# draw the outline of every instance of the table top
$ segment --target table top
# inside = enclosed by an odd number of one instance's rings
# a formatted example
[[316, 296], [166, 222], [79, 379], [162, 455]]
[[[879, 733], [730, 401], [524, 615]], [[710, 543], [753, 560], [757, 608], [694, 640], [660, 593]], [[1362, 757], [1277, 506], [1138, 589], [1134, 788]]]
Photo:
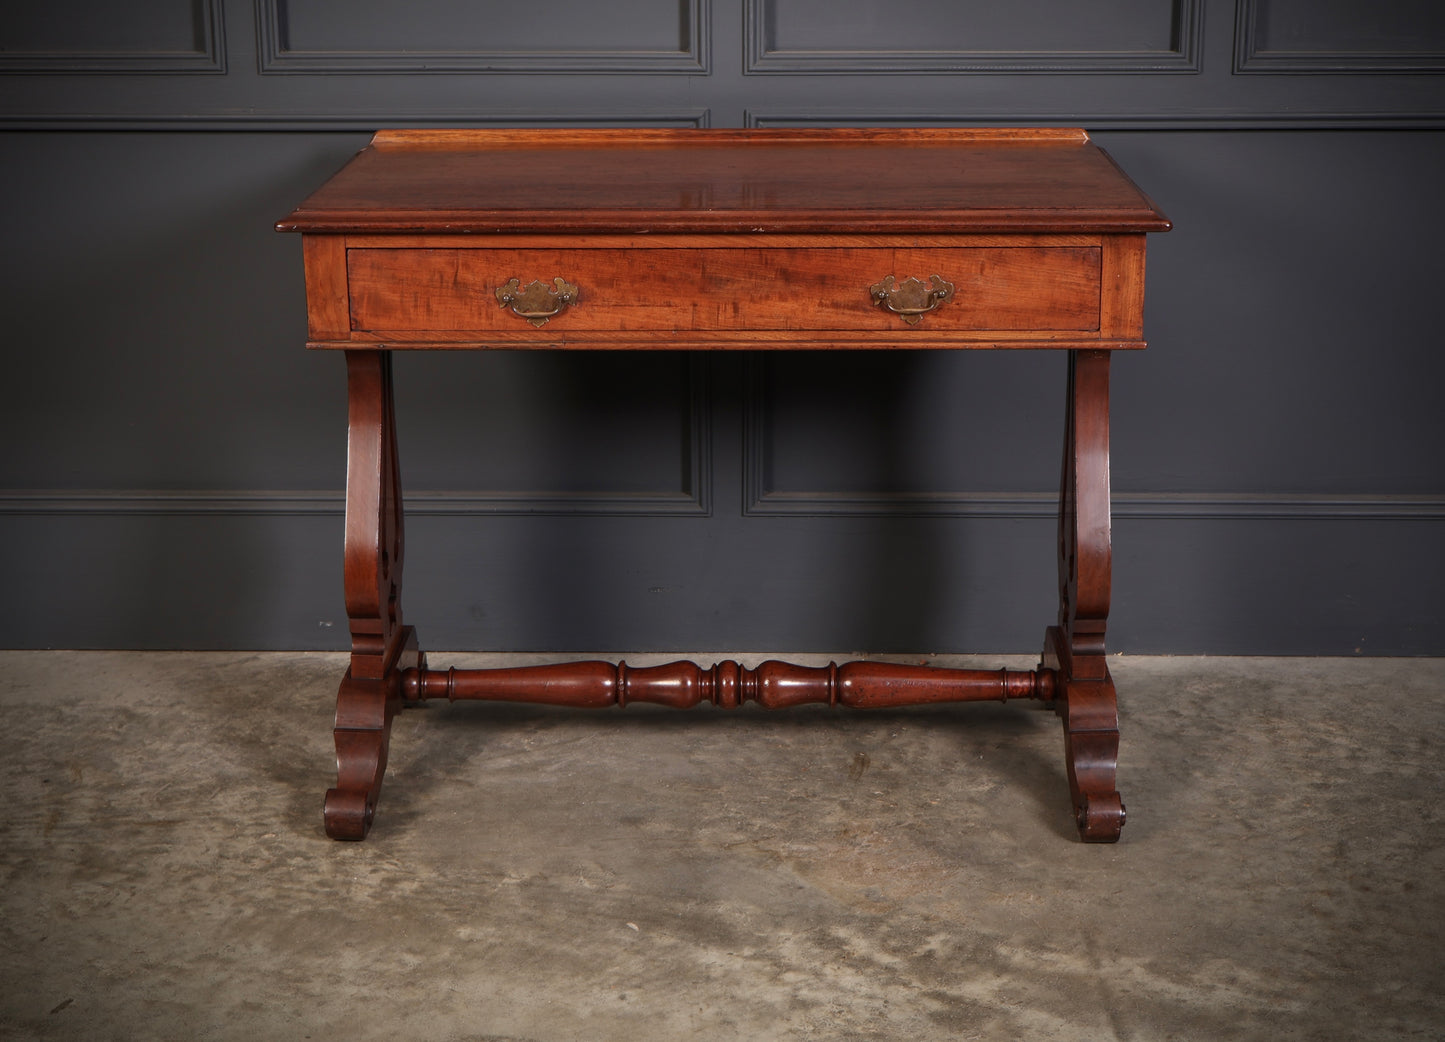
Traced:
[[277, 226], [277, 230], [313, 233], [856, 233], [1135, 233], [1167, 230], [1171, 223], [1082, 129], [869, 129], [655, 130], [385, 130]]

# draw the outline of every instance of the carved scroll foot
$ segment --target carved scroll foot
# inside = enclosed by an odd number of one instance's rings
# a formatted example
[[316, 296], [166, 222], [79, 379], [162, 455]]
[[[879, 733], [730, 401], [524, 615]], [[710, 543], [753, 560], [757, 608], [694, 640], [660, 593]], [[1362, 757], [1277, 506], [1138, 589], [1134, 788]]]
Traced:
[[1100, 731], [1105, 716], [1116, 720], [1114, 689], [1111, 680], [1101, 682], [1088, 681], [1066, 683], [1066, 693], [1057, 708], [1064, 720], [1067, 771], [1073, 807], [1080, 838], [1086, 842], [1116, 842], [1125, 821], [1125, 809], [1115, 783], [1119, 741], [1118, 727]]
[[424, 657], [418, 652], [414, 631], [408, 626], [399, 632], [397, 646], [389, 651], [380, 679], [356, 679], [350, 669], [342, 680], [338, 694], [334, 736], [337, 758], [337, 785], [326, 793], [323, 815], [326, 834], [333, 839], [364, 840], [372, 824], [386, 767], [392, 718], [402, 706], [401, 675], [404, 669], [424, 668]]
[[1075, 662], [1057, 628], [1047, 630], [1043, 665], [1060, 670], [1054, 709], [1063, 720], [1067, 774], [1076, 825], [1083, 842], [1117, 842], [1126, 819], [1125, 807], [1116, 786], [1119, 735], [1116, 691], [1107, 667], [1098, 662], [1089, 662], [1101, 676], [1090, 678], [1073, 677]]
[[1126, 819], [1126, 813], [1119, 793], [1115, 791], [1101, 796], [1082, 796], [1082, 806], [1077, 806], [1076, 817], [1081, 839], [1086, 842], [1117, 843]]
[[[347, 789], [333, 788], [326, 791], [323, 812], [326, 834], [330, 839], [345, 840], [360, 840], [365, 838], [372, 824], [378, 792], [359, 789]], [[385, 748], [371, 751], [382, 760], [384, 772]], [[380, 776], [376, 775], [375, 787], [379, 792]], [[338, 760], [344, 755], [338, 750]]]

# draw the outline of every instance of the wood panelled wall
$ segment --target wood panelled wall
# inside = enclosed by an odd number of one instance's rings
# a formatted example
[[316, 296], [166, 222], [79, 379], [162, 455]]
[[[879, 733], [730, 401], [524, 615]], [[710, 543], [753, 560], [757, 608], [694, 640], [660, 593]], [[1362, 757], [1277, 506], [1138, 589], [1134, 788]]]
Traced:
[[[1059, 124], [1086, 126], [1176, 221], [1151, 247], [1146, 351], [1115, 365], [1116, 571], [1112, 647], [1127, 652], [1445, 654], [1445, 360], [1439, 287], [1445, 274], [1445, 8], [1431, 0], [1122, 0], [1118, 2], [938, 0], [552, 0], [543, 19], [514, 4], [451, 0], [152, 0], [140, 5], [27, 2], [0, 18], [0, 305], [5, 321], [6, 406], [0, 414], [0, 563], [9, 582], [0, 647], [341, 647], [340, 521], [345, 419], [340, 359], [306, 354], [299, 243], [269, 226], [382, 126], [622, 124], [684, 126]], [[399, 359], [399, 410], [409, 510], [408, 612], [433, 648], [1032, 651], [1052, 602], [1052, 501], [1062, 429], [1063, 358], [1047, 355], [565, 356], [503, 354]]]

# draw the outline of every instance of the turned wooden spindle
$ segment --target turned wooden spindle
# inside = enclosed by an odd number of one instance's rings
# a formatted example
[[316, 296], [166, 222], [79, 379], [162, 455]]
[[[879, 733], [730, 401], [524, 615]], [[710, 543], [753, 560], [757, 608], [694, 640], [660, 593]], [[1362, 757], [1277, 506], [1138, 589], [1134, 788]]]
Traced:
[[1052, 702], [1056, 689], [1054, 670], [963, 670], [860, 661], [809, 668], [771, 659], [751, 669], [729, 659], [705, 669], [689, 660], [641, 668], [601, 660], [505, 669], [409, 669], [402, 674], [402, 697], [407, 703], [432, 699], [505, 701], [595, 708], [639, 702], [686, 708], [707, 702], [722, 708], [736, 708], [751, 700], [769, 710], [816, 702], [860, 708], [883, 708], [936, 703], [1029, 698]]

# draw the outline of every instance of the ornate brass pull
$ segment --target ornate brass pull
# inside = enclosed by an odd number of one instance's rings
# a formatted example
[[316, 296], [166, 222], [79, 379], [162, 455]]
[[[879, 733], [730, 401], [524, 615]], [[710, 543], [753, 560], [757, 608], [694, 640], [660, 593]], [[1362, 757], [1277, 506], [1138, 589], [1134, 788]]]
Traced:
[[538, 280], [522, 288], [519, 279], [514, 278], [495, 290], [495, 295], [501, 307], [509, 309], [538, 328], [578, 300], [578, 288], [559, 277], [552, 280], [551, 286]]
[[880, 305], [897, 314], [909, 325], [916, 325], [924, 314], [933, 310], [952, 298], [956, 286], [937, 275], [930, 276], [929, 283], [925, 284], [915, 277], [911, 277], [898, 284], [894, 276], [890, 275], [870, 288], [870, 295], [875, 304]]

